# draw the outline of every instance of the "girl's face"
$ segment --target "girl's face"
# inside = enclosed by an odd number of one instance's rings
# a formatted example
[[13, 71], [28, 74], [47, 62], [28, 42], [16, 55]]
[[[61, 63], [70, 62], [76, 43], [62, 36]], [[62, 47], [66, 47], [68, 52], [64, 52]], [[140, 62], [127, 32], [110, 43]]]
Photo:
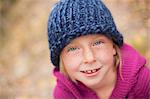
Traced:
[[107, 78], [110, 79], [111, 79], [111, 73], [113, 72], [114, 68], [114, 56], [116, 53], [116, 51], [113, 45], [113, 42], [105, 36], [101, 35], [96, 35], [88, 35], [79, 37], [73, 40], [62, 50], [61, 55], [62, 62], [65, 69], [70, 78], [74, 81], [79, 81], [91, 88], [92, 88], [99, 85], [99, 86], [104, 84]]

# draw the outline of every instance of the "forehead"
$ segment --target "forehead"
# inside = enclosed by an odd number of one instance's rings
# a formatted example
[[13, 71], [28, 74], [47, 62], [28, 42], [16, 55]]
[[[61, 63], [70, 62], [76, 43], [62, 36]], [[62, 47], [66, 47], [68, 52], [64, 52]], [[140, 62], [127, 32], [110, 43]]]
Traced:
[[78, 37], [74, 39], [70, 42], [70, 44], [83, 42], [84, 41], [89, 41], [94, 40], [98, 38], [106, 40], [107, 40], [111, 41], [105, 36], [100, 34], [88, 34], [90, 35], [86, 35]]

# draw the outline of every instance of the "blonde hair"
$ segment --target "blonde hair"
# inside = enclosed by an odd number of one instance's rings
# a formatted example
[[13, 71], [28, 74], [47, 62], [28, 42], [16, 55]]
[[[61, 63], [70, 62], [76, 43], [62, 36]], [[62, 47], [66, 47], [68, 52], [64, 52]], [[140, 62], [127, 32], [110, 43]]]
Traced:
[[114, 47], [116, 50], [116, 55], [114, 56], [115, 60], [114, 66], [117, 68], [119, 65], [119, 69], [120, 73], [119, 74], [122, 80], [124, 80], [122, 73], [122, 67], [123, 61], [122, 60], [120, 48], [115, 44], [114, 43]]
[[[120, 49], [115, 43], [114, 46], [115, 50], [116, 48], [116, 55], [114, 55], [114, 65], [116, 70], [119, 65], [119, 68], [120, 74], [119, 74], [122, 80], [123, 80], [122, 71], [121, 72], [122, 68], [122, 61]], [[68, 78], [69, 76], [65, 67], [63, 63], [63, 61], [61, 57], [61, 54], [60, 57], [60, 61], [59, 66], [60, 72], [67, 76]]]
[[61, 59], [61, 55], [60, 54], [60, 59], [59, 68], [60, 72], [67, 76], [68, 76], [68, 74], [63, 62], [62, 57]]

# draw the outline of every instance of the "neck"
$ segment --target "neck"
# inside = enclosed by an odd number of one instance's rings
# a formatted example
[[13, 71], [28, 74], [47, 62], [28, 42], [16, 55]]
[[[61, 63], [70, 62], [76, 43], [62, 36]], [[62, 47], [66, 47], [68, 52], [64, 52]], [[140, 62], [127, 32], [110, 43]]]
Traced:
[[108, 72], [108, 73], [105, 77], [101, 83], [99, 88], [93, 89], [101, 99], [109, 99], [109, 98], [111, 95], [116, 83], [117, 75], [116, 70], [112, 69], [109, 71]]

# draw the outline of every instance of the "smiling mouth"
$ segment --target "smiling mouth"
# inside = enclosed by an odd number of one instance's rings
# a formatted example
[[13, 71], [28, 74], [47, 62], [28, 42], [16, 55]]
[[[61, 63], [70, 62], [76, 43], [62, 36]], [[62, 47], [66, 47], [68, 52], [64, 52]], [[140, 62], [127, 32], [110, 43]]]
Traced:
[[91, 70], [80, 71], [83, 73], [88, 74], [92, 74], [97, 72], [102, 68], [99, 68]]

